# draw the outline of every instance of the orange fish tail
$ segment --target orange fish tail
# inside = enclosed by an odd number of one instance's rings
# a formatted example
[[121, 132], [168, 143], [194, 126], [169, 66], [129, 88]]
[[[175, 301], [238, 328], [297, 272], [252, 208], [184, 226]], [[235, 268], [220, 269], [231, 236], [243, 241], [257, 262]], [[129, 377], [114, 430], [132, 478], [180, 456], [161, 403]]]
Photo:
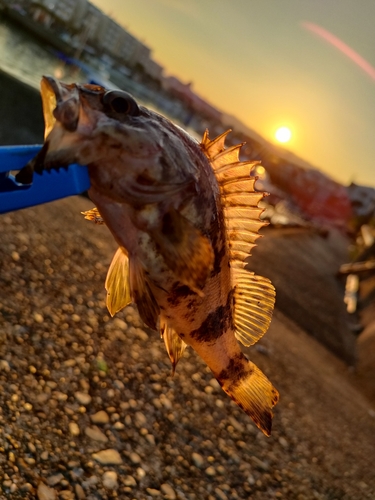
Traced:
[[271, 433], [273, 412], [272, 414], [272, 409], [278, 401], [279, 397], [278, 391], [276, 390], [268, 379], [256, 365], [250, 361], [241, 353], [231, 360], [226, 368], [220, 372], [217, 378], [224, 391], [232, 398], [235, 403], [249, 415], [257, 426], [268, 437]]

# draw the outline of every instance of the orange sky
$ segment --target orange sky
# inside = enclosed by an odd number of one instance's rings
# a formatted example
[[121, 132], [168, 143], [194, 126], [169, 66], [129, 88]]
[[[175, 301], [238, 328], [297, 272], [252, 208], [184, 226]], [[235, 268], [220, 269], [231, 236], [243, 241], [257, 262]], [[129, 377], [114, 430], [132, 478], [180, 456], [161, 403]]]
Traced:
[[272, 140], [277, 126], [288, 125], [294, 134], [287, 148], [341, 182], [354, 182], [375, 186], [375, 81], [352, 60], [335, 47], [306, 28], [306, 23], [311, 23], [331, 33], [360, 55], [371, 67], [375, 67], [375, 53], [373, 49], [375, 4], [372, 0], [362, 0], [358, 9], [352, 0], [233, 0], [136, 0], [93, 0], [95, 4], [153, 49], [153, 57], [164, 66], [167, 74], [174, 74], [186, 82], [192, 81], [194, 90], [218, 108], [236, 116], [266, 139]]

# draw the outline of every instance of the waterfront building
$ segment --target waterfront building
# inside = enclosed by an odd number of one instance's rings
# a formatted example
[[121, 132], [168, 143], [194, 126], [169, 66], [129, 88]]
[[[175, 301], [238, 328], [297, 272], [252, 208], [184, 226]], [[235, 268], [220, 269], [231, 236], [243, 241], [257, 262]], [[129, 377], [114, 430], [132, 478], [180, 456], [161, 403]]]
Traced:
[[45, 26], [51, 26], [54, 24], [70, 27], [77, 30], [82, 23], [87, 7], [88, 0], [31, 0], [30, 7], [33, 14], [33, 17], [36, 21], [41, 22]]

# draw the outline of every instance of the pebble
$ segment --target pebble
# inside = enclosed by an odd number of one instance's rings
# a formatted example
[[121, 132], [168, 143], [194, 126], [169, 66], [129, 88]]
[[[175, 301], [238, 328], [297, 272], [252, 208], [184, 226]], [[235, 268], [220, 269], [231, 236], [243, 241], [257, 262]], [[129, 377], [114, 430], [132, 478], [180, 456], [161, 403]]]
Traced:
[[80, 430], [78, 424], [75, 422], [69, 422], [69, 431], [71, 435], [75, 437], [79, 435], [80, 434]]
[[176, 500], [177, 497], [175, 492], [173, 488], [167, 483], [165, 483], [161, 485], [160, 489], [163, 494], [165, 499], [170, 500]]
[[35, 454], [36, 453], [36, 449], [35, 445], [31, 442], [30, 441], [27, 445], [30, 452], [31, 453]]
[[205, 471], [206, 475], [211, 476], [211, 477], [216, 475], [216, 471], [214, 467], [213, 466], [209, 466]]
[[82, 391], [78, 391], [74, 393], [76, 400], [81, 404], [85, 406], [89, 405], [91, 403], [92, 399], [92, 398], [88, 393], [80, 392]]
[[151, 488], [146, 488], [147, 493], [153, 497], [156, 497], [161, 495], [161, 494], [160, 490], [155, 489]]
[[65, 477], [61, 474], [63, 473], [59, 473], [48, 477], [47, 480], [48, 485], [52, 487], [55, 486], [61, 482], [64, 478]]
[[147, 441], [150, 445], [155, 446], [156, 442], [155, 441], [155, 437], [151, 434], [147, 434], [145, 437]]
[[136, 465], [141, 463], [141, 458], [136, 452], [132, 452], [129, 454], [129, 458], [132, 463]]
[[98, 427], [94, 426], [95, 427], [86, 427], [84, 431], [86, 435], [87, 436], [91, 439], [100, 442], [104, 443], [108, 442], [108, 438]]
[[44, 322], [44, 317], [39, 313], [35, 312], [33, 316], [35, 321], [40, 324]]
[[114, 325], [115, 326], [120, 329], [126, 330], [127, 328], [128, 327], [126, 322], [120, 318], [115, 317], [113, 321]]
[[117, 473], [114, 471], [106, 471], [103, 475], [103, 479], [102, 479], [104, 487], [108, 489], [115, 490], [119, 487], [118, 486]]
[[279, 440], [279, 442], [283, 448], [288, 448], [288, 442], [284, 437], [280, 437]]
[[37, 494], [38, 500], [55, 500], [57, 499], [57, 495], [55, 490], [49, 487], [42, 482], [40, 482], [37, 488]]
[[119, 390], [121, 391], [124, 390], [125, 386], [123, 382], [119, 380], [115, 380], [114, 382], [114, 386]]
[[97, 461], [103, 465], [117, 465], [122, 464], [122, 460], [121, 456], [117, 450], [113, 449], [106, 449], [92, 454], [92, 457]]
[[63, 490], [59, 492], [59, 496], [61, 500], [74, 500], [74, 494], [72, 491], [68, 490]]
[[141, 412], [137, 411], [135, 414], [135, 423], [137, 427], [144, 427], [147, 423], [147, 419], [145, 415]]
[[137, 485], [136, 481], [133, 476], [127, 475], [122, 479], [122, 483], [126, 486], [131, 487], [135, 487]]
[[33, 490], [33, 486], [32, 484], [27, 482], [27, 483], [22, 484], [20, 487], [21, 492], [25, 492], [27, 493], [32, 491]]
[[269, 469], [269, 465], [264, 462], [257, 457], [252, 455], [251, 460], [254, 466], [261, 470], [267, 472]]
[[0, 371], [10, 372], [10, 366], [8, 361], [3, 359], [1, 360], [0, 361]]
[[86, 495], [84, 490], [82, 486], [78, 483], [74, 485], [75, 494], [78, 500], [84, 500], [86, 499]]
[[202, 468], [204, 464], [204, 460], [202, 456], [199, 454], [194, 452], [192, 455], [192, 460], [194, 464], [197, 468]]
[[94, 424], [101, 425], [107, 424], [109, 421], [109, 415], [103, 410], [101, 410], [96, 413], [90, 416], [91, 420]]
[[140, 467], [138, 467], [136, 473], [137, 471], [137, 475], [140, 480], [144, 478], [146, 475], [146, 473], [144, 469]]
[[226, 494], [219, 488], [215, 488], [215, 493], [218, 500], [228, 500], [228, 498]]

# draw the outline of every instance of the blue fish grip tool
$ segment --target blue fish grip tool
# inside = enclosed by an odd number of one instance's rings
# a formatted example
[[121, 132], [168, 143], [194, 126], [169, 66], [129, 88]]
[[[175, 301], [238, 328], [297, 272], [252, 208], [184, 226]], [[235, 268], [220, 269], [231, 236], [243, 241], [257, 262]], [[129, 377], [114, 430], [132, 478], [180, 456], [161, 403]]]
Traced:
[[45, 171], [41, 174], [35, 173], [31, 184], [21, 184], [16, 181], [15, 174], [25, 166], [31, 159], [35, 157], [42, 147], [41, 145], [24, 145], [20, 146], [0, 146], [0, 214], [45, 203], [62, 198], [82, 193], [88, 190], [90, 186], [90, 182], [87, 167], [76, 164], [70, 165], [68, 169], [64, 169]]

